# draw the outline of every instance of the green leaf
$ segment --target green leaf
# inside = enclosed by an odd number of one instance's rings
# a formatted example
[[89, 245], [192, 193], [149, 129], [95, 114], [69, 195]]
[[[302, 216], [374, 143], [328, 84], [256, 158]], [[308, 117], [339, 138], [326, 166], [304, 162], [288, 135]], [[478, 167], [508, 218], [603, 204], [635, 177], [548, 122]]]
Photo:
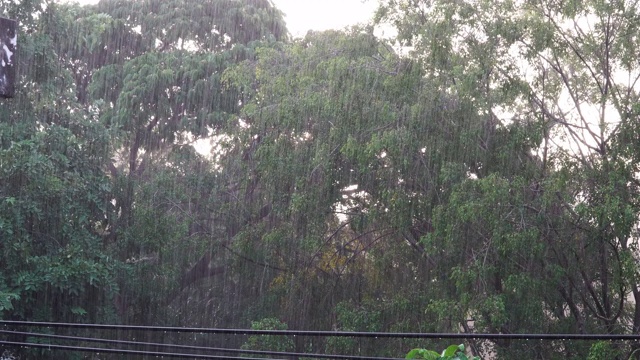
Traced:
[[446, 358], [447, 357], [453, 357], [456, 353], [459, 350], [464, 351], [464, 345], [451, 345], [445, 349], [442, 353], [441, 356]]
[[417, 359], [436, 360], [440, 357], [438, 353], [434, 351], [429, 350], [420, 348], [415, 348], [417, 349], [413, 349], [406, 355], [405, 359]]
[[70, 309], [72, 313], [76, 315], [83, 316], [87, 314], [87, 311], [85, 310], [81, 307], [74, 307]]
[[12, 302], [12, 300], [18, 300], [19, 298], [20, 297], [16, 294], [12, 293], [6, 293], [0, 292], [0, 311], [5, 310], [11, 310], [14, 308]]

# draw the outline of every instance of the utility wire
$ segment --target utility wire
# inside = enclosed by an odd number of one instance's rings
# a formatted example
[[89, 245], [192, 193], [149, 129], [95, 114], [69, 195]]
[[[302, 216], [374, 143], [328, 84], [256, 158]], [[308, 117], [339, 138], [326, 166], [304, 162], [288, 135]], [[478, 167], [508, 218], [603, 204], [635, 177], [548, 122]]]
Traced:
[[[0, 340], [0, 344], [24, 347], [30, 347], [43, 348], [51, 350], [66, 350], [97, 353], [106, 353], [129, 354], [159, 356], [173, 358], [186, 358], [209, 359], [245, 360], [265, 360], [260, 358], [235, 357], [231, 356], [198, 354], [173, 353], [154, 351], [132, 350], [103, 348], [85, 347], [60, 345], [36, 343], [4, 341]], [[277, 359], [281, 360], [285, 359]]]
[[69, 323], [20, 321], [0, 320], [0, 325], [6, 325], [38, 327], [84, 328], [89, 329], [116, 330], [136, 330], [154, 332], [172, 332], [243, 335], [268, 335], [291, 336], [326, 337], [380, 338], [405, 338], [438, 339], [504, 339], [527, 340], [640, 340], [640, 334], [519, 334], [463, 333], [415, 333], [393, 332], [367, 332], [333, 331], [282, 330], [225, 329], [211, 328], [177, 327], [157, 326], [124, 325]]
[[184, 345], [161, 343], [146, 342], [93, 338], [71, 336], [25, 332], [4, 330], [0, 330], [0, 334], [20, 335], [64, 340], [92, 342], [123, 345], [146, 346], [182, 349], [230, 353], [238, 353], [258, 355], [270, 355], [315, 358], [328, 359], [363, 360], [402, 360], [399, 358], [378, 357], [347, 355], [323, 354], [288, 352], [279, 352], [256, 350], [248, 350], [224, 348]]

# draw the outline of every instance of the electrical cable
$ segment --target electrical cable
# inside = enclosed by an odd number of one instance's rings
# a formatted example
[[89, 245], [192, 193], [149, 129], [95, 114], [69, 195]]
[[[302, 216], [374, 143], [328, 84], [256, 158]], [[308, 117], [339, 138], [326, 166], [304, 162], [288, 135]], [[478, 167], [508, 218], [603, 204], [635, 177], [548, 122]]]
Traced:
[[123, 325], [44, 322], [22, 321], [0, 320], [0, 325], [14, 325], [34, 327], [52, 327], [98, 329], [109, 330], [136, 330], [154, 332], [180, 332], [189, 333], [247, 335], [267, 335], [321, 337], [383, 338], [458, 339], [501, 339], [524, 340], [640, 340], [640, 334], [520, 334], [462, 333], [415, 333], [393, 332], [367, 332], [333, 331], [285, 330], [224, 329], [212, 328], [177, 327], [157, 326]]
[[29, 336], [64, 340], [77, 341], [93, 342], [111, 344], [158, 347], [218, 352], [251, 354], [256, 355], [267, 355], [286, 356], [329, 359], [362, 360], [402, 360], [399, 358], [378, 357], [347, 355], [323, 354], [287, 352], [282, 351], [278, 352], [257, 350], [249, 350], [225, 348], [172, 344], [121, 340], [70, 336], [38, 333], [6, 330], [0, 330], [0, 334], [9, 334]]
[[[218, 355], [194, 354], [160, 352], [156, 351], [130, 350], [119, 349], [101, 348], [85, 347], [61, 345], [20, 342], [13, 342], [0, 340], [0, 344], [25, 347], [45, 348], [51, 350], [55, 349], [97, 353], [107, 353], [128, 354], [147, 355], [177, 358], [187, 358], [210, 359], [242, 360], [265, 360], [262, 358], [256, 358], [238, 357]], [[286, 360], [284, 359], [277, 359], [280, 360]]]

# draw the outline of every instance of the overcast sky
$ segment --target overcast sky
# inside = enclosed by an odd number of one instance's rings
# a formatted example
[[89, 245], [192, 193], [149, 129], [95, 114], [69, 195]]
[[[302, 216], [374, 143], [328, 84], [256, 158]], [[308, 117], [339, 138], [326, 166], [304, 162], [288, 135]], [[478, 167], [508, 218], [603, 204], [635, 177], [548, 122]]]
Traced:
[[[378, 0], [272, 0], [278, 8], [284, 12], [286, 17], [286, 22], [289, 30], [294, 37], [302, 37], [310, 30], [342, 29], [348, 26], [366, 22], [372, 18]], [[86, 4], [97, 3], [99, 0], [75, 0], [82, 4]]]
[[276, 6], [285, 13], [285, 19], [289, 30], [294, 37], [300, 37], [305, 35], [308, 30], [342, 29], [347, 26], [367, 22], [373, 15], [377, 2], [377, 0], [273, 0]]

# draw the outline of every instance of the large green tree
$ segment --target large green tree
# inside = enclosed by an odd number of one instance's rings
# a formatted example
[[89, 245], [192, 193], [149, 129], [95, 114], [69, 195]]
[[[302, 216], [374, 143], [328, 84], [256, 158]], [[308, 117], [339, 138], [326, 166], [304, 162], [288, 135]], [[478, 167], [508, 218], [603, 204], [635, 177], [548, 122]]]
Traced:
[[[286, 316], [296, 311], [289, 321], [294, 327], [337, 327], [354, 330], [442, 330], [435, 310], [422, 318], [410, 313], [408, 304], [427, 308], [428, 302], [447, 301], [458, 296], [449, 277], [449, 269], [466, 245], [464, 238], [453, 237], [448, 244], [427, 244], [422, 240], [433, 231], [439, 209], [451, 201], [460, 183], [497, 172], [506, 177], [529, 176], [535, 173], [537, 159], [529, 152], [540, 140], [530, 135], [528, 125], [519, 122], [503, 127], [492, 113], [479, 107], [480, 99], [464, 87], [452, 93], [439, 76], [431, 76], [423, 60], [400, 58], [389, 45], [375, 37], [368, 28], [356, 28], [346, 32], [313, 33], [283, 49], [261, 49], [255, 61], [249, 61], [226, 72], [231, 82], [255, 89], [241, 113], [244, 129], [234, 147], [244, 150], [238, 173], [246, 174], [242, 188], [246, 204], [253, 203], [254, 219], [265, 208], [270, 210], [259, 226], [252, 222], [233, 244], [241, 252], [251, 253], [262, 262], [284, 270], [273, 271], [270, 293], [282, 293], [284, 306], [274, 310]], [[324, 319], [321, 313], [336, 314]]]
[[[213, 163], [198, 156], [191, 145], [198, 139], [223, 135], [234, 126], [245, 95], [233, 86], [222, 86], [221, 75], [228, 66], [253, 56], [255, 46], [287, 39], [287, 34], [281, 13], [268, 1], [211, 0], [206, 2], [180, 1], [102, 1], [93, 7], [70, 7], [64, 25], [68, 33], [59, 32], [58, 44], [68, 55], [66, 63], [76, 74], [79, 101], [86, 101], [96, 108], [101, 122], [112, 132], [112, 161], [108, 168], [114, 191], [114, 202], [118, 215], [109, 219], [105, 240], [122, 259], [134, 264], [134, 276], [118, 298], [118, 309], [124, 317], [133, 316], [134, 321], [148, 321], [174, 297], [163, 292], [174, 287], [171, 281], [181, 278], [177, 291], [216, 272], [201, 270], [209, 265], [210, 251], [202, 251], [205, 243], [211, 249], [220, 239], [214, 237], [219, 225], [212, 225], [220, 211], [211, 210], [211, 196], [219, 192]], [[186, 264], [181, 262], [179, 254], [191, 258], [192, 271], [179, 274]], [[155, 288], [141, 288], [139, 284], [157, 284]], [[147, 281], [155, 278], [166, 279], [161, 282]], [[199, 167], [202, 172], [194, 172], [194, 167]], [[181, 267], [172, 266], [175, 260]]]
[[18, 62], [17, 90], [15, 98], [2, 100], [0, 108], [0, 245], [3, 265], [0, 269], [0, 307], [3, 317], [17, 319], [69, 321], [76, 320], [102, 321], [115, 319], [110, 302], [113, 295], [118, 289], [115, 273], [120, 264], [106, 252], [102, 241], [101, 230], [111, 211], [110, 201], [111, 185], [104, 171], [111, 147], [107, 129], [99, 123], [97, 113], [77, 101], [72, 72], [60, 65], [58, 53], [49, 34], [40, 32], [48, 9], [43, 2], [36, 1], [26, 4], [8, 4], [2, 11], [19, 21], [20, 40]]
[[[43, 304], [58, 299], [38, 294], [48, 280], [53, 291], [72, 289], [71, 300], [59, 303], [65, 310], [73, 304], [76, 313], [82, 313], [83, 297], [75, 297], [84, 286], [84, 276], [92, 284], [109, 279], [109, 294], [113, 296], [113, 306], [97, 301], [91, 315], [114, 306], [123, 321], [165, 321], [157, 310], [165, 305], [171, 288], [183, 288], [212, 273], [188, 270], [216, 239], [213, 234], [223, 226], [210, 224], [219, 217], [220, 211], [211, 209], [210, 197], [218, 192], [214, 164], [196, 153], [191, 145], [199, 138], [221, 135], [234, 126], [245, 95], [232, 86], [223, 86], [221, 76], [227, 66], [252, 57], [254, 47], [288, 38], [281, 13], [268, 1], [140, 1], [136, 2], [104, 1], [91, 6], [45, 2], [15, 3], [5, 9], [8, 15], [21, 21], [20, 68], [20, 91], [16, 99], [3, 101], [3, 185], [3, 246], [22, 252], [19, 257], [7, 250], [6, 274], [21, 280], [3, 281], [3, 309], [11, 310], [10, 300], [23, 299], [20, 303], [33, 311], [44, 311]], [[43, 303], [35, 307], [17, 285], [23, 286]], [[72, 272], [55, 275], [57, 267], [73, 261]], [[25, 274], [23, 269], [33, 255], [40, 261]], [[32, 241], [43, 250], [22, 249], [26, 240]], [[43, 319], [65, 314], [54, 307]], [[91, 242], [90, 250], [80, 247], [82, 242]], [[86, 258], [89, 264], [74, 264]], [[41, 240], [31, 240], [37, 233]]]
[[[449, 88], [454, 91], [466, 86], [476, 106], [495, 114], [501, 124], [525, 123], [532, 130], [526, 134], [537, 140], [529, 154], [539, 157], [533, 173], [518, 172], [516, 178], [499, 171], [480, 172], [477, 179], [469, 179], [460, 184], [452, 201], [439, 207], [437, 232], [425, 239], [439, 250], [446, 239], [462, 252], [452, 274], [456, 286], [450, 302], [467, 299], [460, 308], [459, 322], [470, 315], [475, 319], [475, 331], [524, 332], [533, 330], [548, 332], [613, 333], [638, 332], [637, 250], [637, 159], [630, 155], [636, 142], [637, 63], [631, 60], [636, 49], [638, 6], [628, 1], [596, 1], [559, 3], [550, 1], [451, 2], [383, 1], [377, 13], [377, 22], [393, 24], [398, 30], [398, 44], [413, 47], [412, 56], [423, 59], [433, 74], [448, 80]], [[511, 356], [528, 348], [526, 344], [497, 343], [500, 355]], [[563, 344], [564, 356], [585, 356], [576, 343]], [[509, 141], [523, 145], [523, 135], [511, 134]], [[552, 354], [556, 349], [541, 345], [537, 351]]]

